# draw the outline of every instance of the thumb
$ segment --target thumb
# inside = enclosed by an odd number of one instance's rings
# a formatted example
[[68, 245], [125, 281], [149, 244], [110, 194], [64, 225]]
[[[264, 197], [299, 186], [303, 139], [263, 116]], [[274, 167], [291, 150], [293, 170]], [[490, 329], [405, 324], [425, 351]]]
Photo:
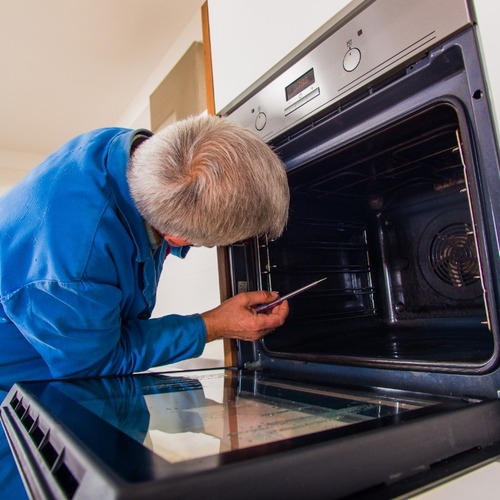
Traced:
[[275, 300], [279, 297], [279, 293], [274, 291], [266, 291], [262, 290], [260, 291], [247, 292], [243, 294], [245, 297], [248, 306], [256, 306], [254, 305], [269, 303]]

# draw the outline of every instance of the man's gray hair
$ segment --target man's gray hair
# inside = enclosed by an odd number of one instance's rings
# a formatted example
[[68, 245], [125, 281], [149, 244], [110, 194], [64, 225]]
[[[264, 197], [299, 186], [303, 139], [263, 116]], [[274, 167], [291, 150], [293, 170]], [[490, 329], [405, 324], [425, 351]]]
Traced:
[[289, 187], [283, 163], [267, 144], [250, 131], [233, 123], [229, 119], [205, 115], [201, 115], [183, 120], [166, 127], [140, 145], [131, 158], [127, 173], [130, 190], [139, 211], [145, 220], [160, 233], [183, 238], [193, 244], [201, 246], [222, 246], [255, 236], [267, 235], [272, 238], [280, 236], [287, 222], [289, 202]]

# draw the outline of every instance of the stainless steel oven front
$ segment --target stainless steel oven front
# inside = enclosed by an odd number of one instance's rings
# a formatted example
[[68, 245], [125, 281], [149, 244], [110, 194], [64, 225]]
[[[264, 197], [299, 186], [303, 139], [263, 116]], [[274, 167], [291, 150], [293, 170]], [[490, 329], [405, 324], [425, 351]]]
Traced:
[[246, 126], [270, 143], [286, 164], [291, 191], [290, 219], [284, 236], [276, 241], [256, 240], [239, 243], [228, 250], [233, 293], [247, 289], [276, 289], [283, 293], [320, 278], [329, 278], [316, 288], [291, 300], [291, 314], [285, 326], [255, 345], [239, 345], [240, 364], [260, 370], [269, 370], [287, 377], [372, 385], [463, 396], [496, 397], [500, 385], [498, 344], [500, 272], [498, 228], [500, 217], [498, 198], [500, 194], [498, 148], [471, 10], [466, 0], [416, 1], [379, 0], [366, 3], [302, 55], [266, 80], [225, 115]]

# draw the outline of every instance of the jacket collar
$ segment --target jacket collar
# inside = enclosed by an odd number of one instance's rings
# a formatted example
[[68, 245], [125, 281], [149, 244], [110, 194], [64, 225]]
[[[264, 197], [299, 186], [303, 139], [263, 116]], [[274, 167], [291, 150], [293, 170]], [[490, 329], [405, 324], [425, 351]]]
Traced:
[[137, 255], [136, 260], [139, 262], [144, 262], [151, 257], [151, 248], [143, 220], [132, 198], [128, 184], [126, 173], [127, 168], [130, 157], [131, 148], [134, 138], [138, 135], [153, 136], [150, 131], [141, 129], [137, 130], [131, 130], [125, 129], [113, 138], [110, 144], [106, 161], [106, 168], [110, 176], [109, 181], [116, 204], [119, 211], [123, 217], [123, 221], [127, 226], [137, 248]]

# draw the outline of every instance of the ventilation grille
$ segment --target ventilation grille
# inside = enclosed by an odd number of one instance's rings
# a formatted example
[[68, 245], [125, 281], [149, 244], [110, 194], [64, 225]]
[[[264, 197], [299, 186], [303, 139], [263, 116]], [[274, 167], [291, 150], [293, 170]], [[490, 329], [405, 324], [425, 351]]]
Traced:
[[430, 245], [429, 252], [429, 260], [432, 268], [437, 277], [447, 285], [458, 288], [476, 285], [479, 273], [479, 270], [474, 235], [469, 225], [465, 223], [457, 223], [446, 226], [435, 235]]
[[24, 403], [22, 397], [15, 393], [9, 404], [21, 425], [20, 430], [24, 429], [27, 436], [43, 461], [46, 465], [64, 497], [70, 499], [74, 496], [80, 483], [75, 474], [72, 472], [65, 459], [65, 448], [57, 445], [51, 438], [50, 430], [43, 425], [40, 419], [30, 407]]

